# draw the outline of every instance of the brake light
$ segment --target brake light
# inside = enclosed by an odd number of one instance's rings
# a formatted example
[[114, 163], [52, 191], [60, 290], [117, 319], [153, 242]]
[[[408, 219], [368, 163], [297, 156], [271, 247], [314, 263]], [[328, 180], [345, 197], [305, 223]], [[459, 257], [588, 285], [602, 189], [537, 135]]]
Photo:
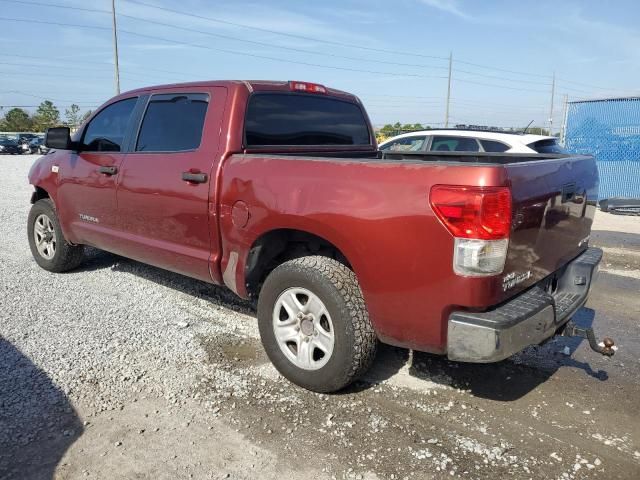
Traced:
[[430, 203], [434, 212], [446, 228], [455, 238], [453, 268], [458, 275], [472, 276], [496, 275], [503, 271], [506, 258], [511, 224], [511, 193], [507, 187], [477, 187], [437, 185], [431, 188]]
[[294, 91], [299, 91], [309, 93], [320, 93], [324, 94], [327, 93], [327, 89], [322, 85], [313, 83], [296, 81], [290, 81], [289, 84], [290, 89]]
[[508, 238], [511, 224], [511, 197], [510, 190], [506, 187], [474, 187], [437, 185], [431, 188], [430, 202], [434, 212], [454, 237], [490, 240]]

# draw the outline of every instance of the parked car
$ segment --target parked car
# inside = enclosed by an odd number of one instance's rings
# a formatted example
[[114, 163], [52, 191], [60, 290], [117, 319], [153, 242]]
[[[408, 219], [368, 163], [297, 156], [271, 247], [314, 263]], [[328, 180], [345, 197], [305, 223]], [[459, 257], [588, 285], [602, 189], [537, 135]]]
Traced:
[[36, 160], [28, 176], [34, 190], [28, 222], [28, 239], [35, 262], [48, 271], [63, 272], [81, 264], [85, 244], [208, 282], [226, 286], [242, 298], [256, 300], [261, 340], [271, 361], [287, 379], [319, 393], [339, 390], [367, 370], [374, 357], [378, 341], [444, 355], [465, 362], [495, 362], [561, 332], [572, 315], [584, 304], [603, 252], [588, 246], [597, 195], [597, 170], [593, 157], [560, 155], [500, 156], [481, 152], [482, 163], [460, 154], [443, 163], [441, 154], [402, 152], [403, 160], [380, 156], [371, 125], [360, 101], [351, 94], [306, 82], [216, 81], [145, 88], [121, 94], [100, 107], [73, 137], [65, 126], [47, 130], [46, 145], [54, 151]]
[[20, 138], [18, 141], [19, 150], [21, 154], [29, 154], [30, 152], [30, 140], [26, 138]]
[[45, 154], [48, 152], [48, 148], [44, 144], [44, 137], [35, 137], [29, 142], [29, 146], [30, 152], [28, 153], [35, 154]]
[[455, 152], [526, 153], [530, 154], [539, 153], [565, 153], [555, 137], [520, 133], [516, 132], [510, 133], [478, 130], [442, 129], [411, 132], [396, 136], [386, 140], [379, 145], [380, 151], [420, 151]]
[[17, 140], [17, 139], [5, 136], [0, 137], [0, 154], [21, 154], [21, 148]]

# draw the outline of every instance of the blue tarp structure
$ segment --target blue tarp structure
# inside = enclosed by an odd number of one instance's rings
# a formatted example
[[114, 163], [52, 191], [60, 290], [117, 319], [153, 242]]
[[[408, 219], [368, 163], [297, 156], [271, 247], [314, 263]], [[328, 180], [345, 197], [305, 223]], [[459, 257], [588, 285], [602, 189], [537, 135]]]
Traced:
[[640, 198], [640, 97], [621, 98], [570, 102], [568, 105], [564, 138], [565, 148], [572, 153], [592, 154], [597, 160], [600, 178], [599, 198], [623, 197]]

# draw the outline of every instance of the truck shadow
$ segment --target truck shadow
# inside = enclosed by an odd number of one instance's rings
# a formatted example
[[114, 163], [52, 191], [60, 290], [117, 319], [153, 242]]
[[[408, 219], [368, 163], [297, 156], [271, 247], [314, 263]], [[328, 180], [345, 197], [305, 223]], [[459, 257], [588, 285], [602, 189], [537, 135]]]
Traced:
[[[594, 371], [589, 363], [578, 361], [572, 357], [583, 340], [578, 338], [561, 337], [552, 340], [544, 345], [530, 348], [504, 361], [491, 364], [477, 364], [452, 362], [441, 356], [382, 345], [373, 366], [363, 379], [356, 382], [341, 393], [352, 393], [368, 389], [386, 381], [411, 388], [428, 389], [430, 382], [461, 389], [469, 390], [471, 394], [484, 398], [505, 401], [512, 401], [522, 397], [546, 381], [561, 367], [571, 367], [583, 370], [588, 375], [602, 381], [609, 379], [607, 373], [602, 370]], [[192, 296], [206, 300], [237, 312], [255, 317], [255, 306], [250, 302], [241, 299], [224, 287], [214, 285], [98, 250], [88, 249], [87, 260], [77, 272], [109, 268], [113, 270], [124, 271], [161, 285]], [[577, 324], [584, 327], [592, 326], [595, 314], [594, 310], [582, 308], [573, 319]], [[570, 355], [563, 354], [565, 347], [569, 348]], [[411, 381], [407, 383], [407, 377], [411, 377]]]
[[[586, 341], [579, 338], [557, 337], [540, 346], [530, 347], [506, 360], [491, 364], [479, 364], [452, 362], [443, 357], [418, 352], [414, 352], [409, 371], [411, 375], [465, 390], [478, 397], [502, 401], [511, 401], [516, 400], [527, 394], [549, 379], [562, 367], [571, 367], [582, 370], [589, 376], [604, 382], [609, 378], [605, 370], [594, 370], [589, 363], [576, 360], [573, 356], [581, 343]], [[596, 313], [589, 308], [581, 308], [573, 318], [576, 324], [585, 327], [591, 327]]]
[[225, 287], [215, 285], [133, 260], [93, 248], [86, 248], [86, 258], [81, 266], [72, 273], [107, 269], [129, 273], [168, 288], [215, 303], [239, 313], [255, 315], [255, 307], [251, 302], [241, 299]]
[[83, 426], [68, 398], [53, 382], [48, 376], [8, 341], [0, 336], [0, 479], [53, 479], [57, 466], [67, 450], [83, 432]]

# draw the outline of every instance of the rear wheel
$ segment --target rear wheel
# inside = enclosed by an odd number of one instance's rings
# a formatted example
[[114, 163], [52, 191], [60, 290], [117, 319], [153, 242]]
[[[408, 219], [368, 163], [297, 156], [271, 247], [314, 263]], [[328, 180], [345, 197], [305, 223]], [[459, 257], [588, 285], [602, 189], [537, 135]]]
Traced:
[[258, 303], [258, 316], [261, 338], [265, 349], [271, 361], [281, 374], [294, 383], [310, 390], [320, 392], [332, 392], [345, 387], [369, 368], [375, 355], [377, 338], [369, 320], [363, 297], [355, 275], [349, 268], [333, 259], [319, 256], [311, 256], [296, 259], [283, 263], [268, 276], [261, 290]]
[[49, 198], [38, 200], [31, 208], [28, 219], [28, 236], [30, 248], [33, 256], [38, 265], [46, 270], [54, 272], [63, 272], [78, 267], [82, 261], [84, 254], [83, 246], [73, 245], [67, 242], [63, 235], [53, 203]]

